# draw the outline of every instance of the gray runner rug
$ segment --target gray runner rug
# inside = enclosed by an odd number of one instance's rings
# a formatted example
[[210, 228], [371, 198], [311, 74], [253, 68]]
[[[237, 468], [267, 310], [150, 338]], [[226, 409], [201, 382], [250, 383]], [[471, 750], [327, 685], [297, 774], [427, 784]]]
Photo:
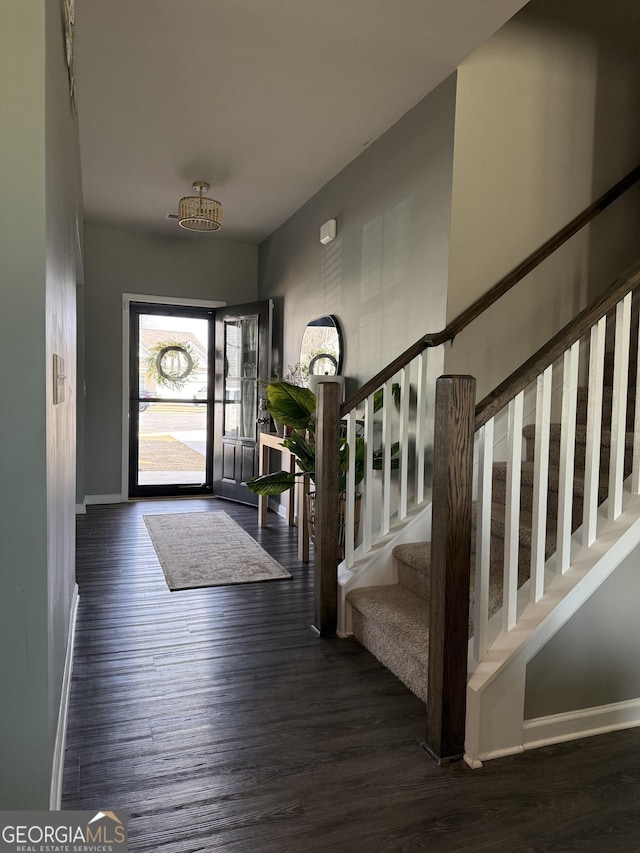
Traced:
[[178, 590], [291, 578], [290, 574], [276, 561], [248, 534], [224, 512], [205, 512], [145, 515], [144, 520], [170, 590]]

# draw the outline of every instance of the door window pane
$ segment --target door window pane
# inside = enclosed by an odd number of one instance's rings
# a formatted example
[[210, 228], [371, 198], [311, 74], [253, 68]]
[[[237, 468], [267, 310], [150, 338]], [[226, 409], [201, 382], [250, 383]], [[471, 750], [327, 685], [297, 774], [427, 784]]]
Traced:
[[241, 319], [225, 321], [225, 340], [224, 345], [225, 357], [224, 396], [224, 435], [231, 437], [256, 439], [256, 429], [258, 390], [258, 317], [247, 317]]
[[141, 401], [139, 405], [138, 460], [138, 481], [139, 485], [186, 484], [198, 484], [206, 482], [207, 408], [207, 403], [176, 403]]
[[208, 382], [209, 320], [184, 316], [174, 316], [158, 314], [141, 314], [139, 318], [139, 396], [151, 399], [165, 399], [206, 400]]

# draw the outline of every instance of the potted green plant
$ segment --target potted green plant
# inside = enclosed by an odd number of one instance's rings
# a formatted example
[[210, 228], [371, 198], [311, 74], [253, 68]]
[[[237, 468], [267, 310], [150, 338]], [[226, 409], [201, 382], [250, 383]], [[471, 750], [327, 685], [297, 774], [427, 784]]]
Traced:
[[[267, 393], [269, 385], [278, 382], [282, 381], [295, 386], [304, 387], [306, 383], [306, 377], [302, 369], [300, 362], [293, 365], [288, 365], [288, 370], [284, 377], [281, 376], [280, 368], [276, 366], [269, 381], [260, 383]], [[272, 415], [273, 424], [277, 435], [282, 437], [285, 433], [286, 424], [281, 421], [276, 415]]]
[[[306, 475], [315, 486], [316, 470], [315, 433], [316, 395], [308, 389], [282, 380], [269, 382], [267, 389], [267, 408], [272, 417], [285, 425], [290, 430], [282, 443], [296, 458], [298, 471], [294, 472], [281, 471], [265, 474], [252, 479], [246, 484], [253, 493], [268, 496], [277, 496], [295, 485], [296, 478]], [[343, 509], [350, 450], [345, 435], [340, 435], [339, 457], [340, 463], [339, 488], [341, 504]], [[365, 443], [362, 435], [356, 435], [353, 451], [355, 462], [355, 481], [357, 487], [365, 476]], [[314, 542], [315, 493], [310, 493], [309, 500], [310, 537]], [[383, 454], [381, 449], [374, 453], [374, 469], [381, 470]], [[359, 520], [361, 497], [358, 493], [355, 498], [356, 537]], [[397, 469], [398, 461], [395, 457], [399, 449], [399, 442], [392, 445], [392, 467]], [[344, 512], [340, 527], [341, 550], [344, 550]], [[380, 408], [382, 401], [381, 395], [374, 408]]]

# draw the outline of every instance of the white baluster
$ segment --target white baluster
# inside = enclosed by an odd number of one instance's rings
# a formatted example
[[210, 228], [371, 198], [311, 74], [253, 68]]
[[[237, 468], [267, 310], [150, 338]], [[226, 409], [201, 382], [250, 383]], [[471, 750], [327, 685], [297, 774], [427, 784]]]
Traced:
[[570, 565], [575, 451], [576, 419], [579, 355], [579, 341], [572, 345], [564, 354], [561, 428], [559, 472], [557, 533], [557, 558], [556, 571], [563, 574]]
[[426, 388], [426, 424], [424, 436], [424, 444], [428, 457], [427, 470], [429, 475], [425, 482], [427, 487], [432, 486], [433, 470], [433, 450], [435, 426], [435, 392], [437, 379], [444, 371], [445, 346], [441, 345], [428, 350]]
[[406, 518], [408, 508], [408, 471], [409, 449], [409, 409], [410, 387], [410, 367], [405, 365], [400, 374], [400, 414], [399, 437], [399, 461], [400, 483], [399, 520]]
[[601, 448], [604, 362], [606, 330], [606, 316], [591, 328], [589, 365], [584, 484], [582, 543], [588, 547], [595, 541], [597, 534], [597, 511], [598, 507]]
[[635, 407], [634, 426], [633, 453], [633, 464], [632, 471], [631, 490], [633, 494], [640, 494], [640, 321], [638, 324], [638, 341], [636, 365]]
[[417, 389], [416, 414], [416, 505], [420, 505], [424, 501], [425, 487], [425, 461], [426, 439], [426, 424], [427, 410], [426, 406], [427, 390], [427, 366], [426, 362], [429, 350], [427, 349], [416, 359], [417, 365]]
[[392, 383], [390, 379], [383, 385], [382, 432], [383, 466], [383, 496], [382, 519], [382, 534], [386, 535], [390, 529], [391, 505], [391, 449], [392, 439], [391, 418], [393, 409], [392, 400]]
[[631, 307], [632, 294], [630, 293], [616, 306], [616, 325], [614, 359], [613, 392], [612, 407], [608, 507], [608, 515], [611, 520], [616, 519], [622, 511], [622, 498], [624, 474], [624, 465], [626, 430], [628, 373]]
[[365, 401], [364, 420], [365, 464], [365, 470], [363, 520], [363, 549], [366, 554], [372, 548], [373, 529], [374, 482], [375, 482], [373, 465], [374, 443], [374, 394], [367, 396]]
[[531, 571], [531, 581], [530, 588], [531, 600], [535, 603], [544, 595], [544, 575], [546, 539], [548, 492], [550, 419], [552, 374], [553, 367], [549, 366], [537, 379], [536, 421], [535, 436], [532, 526]]
[[485, 655], [487, 648], [487, 638], [489, 599], [491, 524], [492, 479], [493, 465], [494, 421], [492, 417], [479, 431], [479, 448], [478, 493], [476, 507], [475, 601], [474, 614], [474, 654], [476, 661], [480, 661]]
[[355, 502], [356, 486], [355, 480], [356, 410], [354, 409], [347, 414], [347, 442], [349, 450], [348, 465], [346, 481], [345, 526], [345, 560], [347, 568], [351, 568], [354, 561]]
[[523, 392], [521, 392], [509, 403], [508, 414], [508, 436], [506, 496], [503, 592], [503, 629], [509, 631], [515, 624], [517, 616], [517, 589], [520, 517], [520, 500], [523, 412]]

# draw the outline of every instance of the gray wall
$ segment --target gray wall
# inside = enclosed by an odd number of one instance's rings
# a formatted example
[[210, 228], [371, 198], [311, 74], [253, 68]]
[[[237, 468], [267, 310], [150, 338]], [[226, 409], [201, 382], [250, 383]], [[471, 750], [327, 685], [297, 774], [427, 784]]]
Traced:
[[[282, 342], [274, 354], [274, 363], [284, 368], [299, 361], [299, 348], [305, 324], [314, 317], [327, 313], [337, 314], [343, 328], [346, 345], [344, 374], [351, 379], [366, 380], [427, 331], [441, 329], [445, 317], [456, 80], [453, 75], [408, 113], [324, 187], [260, 246], [260, 298], [274, 298]], [[337, 239], [324, 247], [319, 242], [320, 225], [330, 218], [337, 219]]]
[[[636, 58], [640, 8], [620, 0], [604, 4], [596, 0], [533, 0], [463, 64], [459, 71], [448, 315], [450, 319], [637, 164], [640, 151], [640, 67]], [[529, 277], [458, 339], [446, 356], [446, 370], [476, 374], [479, 394], [487, 393], [638, 257], [638, 234], [640, 230], [640, 190], [636, 187]], [[632, 554], [573, 618], [530, 663], [527, 672], [526, 717], [531, 718], [639, 697], [640, 677], [635, 627], [640, 599], [639, 552]]]
[[525, 700], [525, 718], [529, 719], [640, 698], [640, 656], [638, 652], [638, 615], [640, 611], [640, 554], [637, 548], [600, 587], [579, 612], [575, 614], [528, 664]]
[[64, 358], [65, 387], [64, 402], [53, 405], [53, 381], [46, 382], [47, 522], [49, 696], [49, 735], [51, 748], [55, 741], [75, 579], [76, 410], [76, 307], [78, 244], [78, 222], [82, 220], [82, 195], [77, 122], [70, 109], [68, 74], [61, 42], [60, 11], [56, 4], [46, 3], [47, 42], [45, 75], [46, 83], [46, 295], [45, 313], [46, 337], [45, 376], [50, 380], [54, 353]]
[[131, 293], [179, 298], [215, 300], [236, 304], [253, 301], [257, 294], [257, 246], [207, 239], [208, 235], [162, 236], [101, 225], [86, 224], [84, 246], [85, 296], [84, 332], [86, 396], [84, 402], [84, 496], [120, 494], [121, 488], [122, 430], [122, 335], [123, 314], [122, 293]]
[[[450, 320], [637, 164], [640, 147], [640, 71], [637, 60], [637, 47], [624, 51], [630, 15], [640, 17], [624, 0], [603, 4], [596, 0], [533, 0], [460, 66], [458, 82], [450, 272], [447, 313]], [[637, 188], [530, 275], [460, 336], [446, 356], [446, 371], [475, 373], [481, 396], [493, 388], [637, 258], [637, 234], [640, 227], [640, 192]]]
[[[10, 368], [0, 375], [0, 392], [4, 401], [0, 417], [0, 569], [3, 578], [0, 599], [0, 807], [5, 808], [48, 808], [52, 759], [74, 579], [74, 526], [75, 380], [75, 275], [73, 249], [77, 183], [77, 127], [70, 111], [59, 5], [8, 0], [3, 5], [0, 38], [0, 100], [3, 119], [0, 125], [0, 196], [3, 202], [0, 212], [0, 332]], [[52, 352], [62, 355], [69, 375], [67, 403], [54, 407], [52, 401]]]

